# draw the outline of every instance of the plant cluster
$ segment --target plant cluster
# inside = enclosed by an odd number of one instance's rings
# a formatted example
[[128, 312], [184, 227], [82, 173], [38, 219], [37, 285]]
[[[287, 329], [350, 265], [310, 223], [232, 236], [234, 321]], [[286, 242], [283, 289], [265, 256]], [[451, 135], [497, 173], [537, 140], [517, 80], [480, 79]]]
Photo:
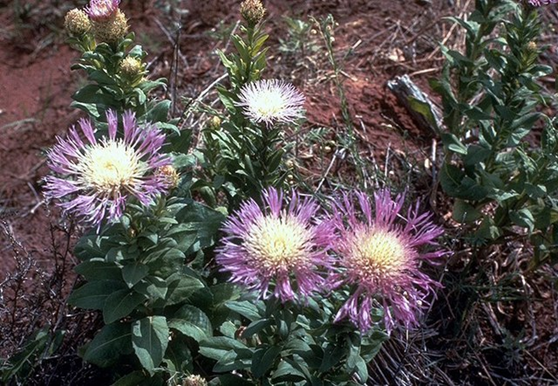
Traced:
[[[243, 1], [239, 33], [231, 35], [234, 51], [218, 53], [228, 79], [216, 87], [222, 108], [205, 110], [213, 116], [201, 133], [202, 143], [193, 147], [191, 130], [179, 127], [180, 118], [170, 117], [170, 101], [154, 95], [153, 90], [166, 87], [166, 79], [149, 80], [143, 48], [135, 44], [119, 0], [91, 0], [86, 8], [70, 10], [64, 19], [70, 42], [82, 55], [72, 69], [85, 72], [88, 83], [75, 92], [73, 106], [87, 115], [49, 150], [46, 156], [52, 173], [44, 179], [44, 194], [86, 230], [75, 247], [76, 271], [82, 279], [67, 300], [72, 308], [97, 312], [103, 323], [92, 339], [78, 349], [82, 360], [107, 370], [113, 385], [365, 385], [369, 377], [368, 365], [394, 330], [408, 330], [418, 327], [442, 284], [425, 273], [424, 268], [442, 263], [449, 253], [439, 242], [444, 230], [416, 205], [405, 206], [405, 194], [394, 195], [388, 188], [367, 192], [336, 191], [319, 201], [308, 192], [285, 188], [289, 167], [285, 155], [293, 140], [285, 136], [286, 129], [296, 133], [304, 119], [305, 96], [293, 85], [282, 80], [265, 78], [268, 35], [264, 31], [265, 8], [259, 0]], [[441, 78], [432, 83], [443, 99], [444, 127], [437, 127], [446, 153], [439, 180], [445, 192], [455, 199], [454, 220], [467, 225], [474, 245], [515, 237], [528, 237], [535, 247], [534, 265], [552, 257], [558, 233], [556, 191], [558, 137], [553, 119], [535, 110], [539, 103], [549, 103], [536, 80], [551, 71], [537, 64], [539, 24], [535, 12], [510, 0], [478, 0], [469, 20], [452, 19], [466, 29], [466, 53], [441, 48], [447, 60]], [[16, 384], [31, 366], [25, 360], [35, 355], [37, 344], [61, 340], [65, 331], [40, 329], [18, 356], [2, 363], [2, 381]], [[283, 46], [290, 52], [312, 48], [304, 39], [311, 25], [287, 19], [300, 44]], [[334, 22], [330, 16], [322, 24], [331, 63], [335, 66], [331, 35]], [[359, 162], [351, 125], [346, 147]], [[344, 118], [351, 122], [346, 99], [338, 80]], [[540, 144], [524, 140], [533, 130], [541, 128]], [[432, 119], [428, 106], [414, 100], [413, 106]]]
[[433, 87], [442, 97], [444, 114], [443, 127], [439, 127], [446, 158], [441, 170], [440, 181], [445, 192], [455, 199], [452, 219], [469, 227], [473, 245], [494, 244], [513, 239], [530, 241], [534, 248], [532, 269], [551, 259], [556, 260], [557, 222], [558, 162], [556, 155], [558, 135], [555, 119], [539, 111], [536, 106], [552, 104], [552, 98], [543, 91], [537, 79], [552, 73], [551, 67], [539, 64], [537, 60], [542, 48], [536, 43], [541, 29], [535, 8], [522, 6], [513, 1], [477, 0], [475, 10], [467, 20], [455, 18], [450, 19], [466, 29], [465, 52], [461, 53], [442, 46], [446, 61], [441, 78], [433, 81]]

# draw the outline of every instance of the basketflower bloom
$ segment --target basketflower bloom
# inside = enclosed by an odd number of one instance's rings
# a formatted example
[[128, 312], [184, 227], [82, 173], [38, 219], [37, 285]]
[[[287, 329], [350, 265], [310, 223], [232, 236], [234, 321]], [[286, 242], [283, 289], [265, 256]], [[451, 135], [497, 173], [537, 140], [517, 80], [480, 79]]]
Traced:
[[244, 115], [257, 123], [263, 122], [268, 126], [275, 122], [290, 123], [299, 118], [303, 117], [303, 106], [305, 98], [292, 84], [278, 80], [261, 80], [244, 85], [241, 89], [239, 95], [239, 101], [236, 105], [243, 108]]
[[169, 156], [159, 153], [166, 137], [153, 125], [149, 124], [143, 127], [138, 127], [134, 113], [130, 112], [123, 113], [123, 138], [117, 138], [118, 118], [114, 112], [107, 111], [108, 135], [97, 140], [91, 120], [79, 120], [79, 126], [85, 138], [81, 138], [76, 128], [72, 126], [66, 138], [57, 137], [57, 142], [48, 153], [48, 165], [55, 174], [45, 177], [45, 196], [50, 199], [57, 199], [64, 212], [78, 216], [90, 224], [99, 226], [103, 219], [112, 221], [120, 217], [124, 211], [126, 202], [130, 197], [134, 197], [144, 205], [150, 204], [157, 195], [166, 192], [168, 187], [165, 179], [155, 171], [170, 164]]
[[558, 3], [558, 0], [528, 0], [529, 4], [533, 6], [538, 7], [544, 5], [548, 5], [554, 3]]
[[259, 293], [260, 297], [265, 299], [273, 296], [283, 303], [294, 299], [303, 301], [310, 294], [322, 289], [326, 281], [322, 273], [331, 268], [331, 259], [327, 253], [335, 230], [332, 221], [316, 221], [319, 206], [311, 199], [302, 199], [293, 191], [288, 205], [284, 205], [283, 192], [270, 188], [263, 193], [263, 209], [252, 199], [243, 203], [238, 211], [232, 214], [224, 224], [222, 229], [225, 233], [223, 244], [217, 251], [216, 261], [222, 266], [222, 270], [232, 273], [231, 282], [240, 284]]
[[[401, 213], [405, 196], [399, 195], [393, 201], [388, 190], [380, 190], [374, 196], [374, 211], [367, 195], [361, 192], [355, 193], [363, 218], [359, 217], [353, 196], [345, 195], [342, 201], [337, 205], [335, 214], [340, 232], [339, 238], [333, 249], [339, 259], [340, 272], [330, 275], [332, 289], [345, 284], [354, 289], [351, 295], [338, 312], [334, 322], [347, 318], [364, 333], [374, 325], [370, 314], [373, 308], [383, 308], [383, 319], [386, 330], [389, 334], [397, 322], [408, 328], [417, 326], [417, 317], [428, 302], [429, 295], [434, 295], [433, 289], [442, 286], [420, 271], [421, 262], [434, 262], [446, 253], [438, 247], [436, 240], [442, 233], [442, 228], [433, 224], [428, 213], [419, 214], [418, 206], [409, 209], [406, 216]], [[428, 246], [432, 247], [430, 252], [422, 252], [418, 249]], [[347, 219], [344, 226], [343, 217]]]
[[110, 20], [114, 18], [119, 8], [120, 0], [91, 0], [89, 6], [84, 8], [84, 10], [93, 22], [105, 22]]

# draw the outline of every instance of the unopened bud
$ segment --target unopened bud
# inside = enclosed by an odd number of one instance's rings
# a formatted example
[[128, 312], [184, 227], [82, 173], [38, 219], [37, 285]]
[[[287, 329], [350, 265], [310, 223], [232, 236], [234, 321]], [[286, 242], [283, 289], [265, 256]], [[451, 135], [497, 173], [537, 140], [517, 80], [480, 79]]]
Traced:
[[180, 179], [180, 175], [172, 165], [166, 165], [161, 167], [157, 170], [157, 174], [163, 182], [169, 189], [173, 189], [177, 187]]
[[219, 129], [221, 124], [221, 119], [217, 116], [213, 116], [209, 123], [211, 128], [215, 130]]
[[97, 42], [103, 42], [111, 44], [115, 44], [124, 38], [126, 34], [128, 29], [128, 25], [126, 17], [124, 13], [117, 8], [114, 18], [106, 21], [93, 21], [93, 27], [94, 35]]
[[532, 41], [529, 41], [527, 44], [527, 49], [532, 52], [538, 51], [537, 50], [538, 48], [536, 42]]
[[198, 375], [189, 375], [184, 381], [183, 386], [207, 386], [207, 382], [205, 379]]
[[122, 60], [120, 67], [120, 74], [124, 77], [128, 79], [132, 80], [138, 77], [143, 76], [144, 72], [143, 64], [139, 59], [129, 56]]
[[81, 36], [88, 32], [91, 28], [91, 23], [88, 16], [84, 11], [77, 9], [73, 9], [68, 11], [65, 17], [64, 26], [69, 35]]
[[250, 26], [254, 26], [260, 22], [261, 22], [265, 14], [265, 9], [263, 5], [260, 0], [245, 0], [241, 5], [240, 11], [242, 16], [248, 24]]

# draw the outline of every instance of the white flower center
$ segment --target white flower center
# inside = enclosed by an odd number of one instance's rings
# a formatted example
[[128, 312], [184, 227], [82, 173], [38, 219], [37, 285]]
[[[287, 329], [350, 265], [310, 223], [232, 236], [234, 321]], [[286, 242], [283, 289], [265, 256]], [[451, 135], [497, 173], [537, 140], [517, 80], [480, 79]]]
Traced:
[[397, 235], [393, 232], [372, 229], [367, 231], [356, 234], [352, 243], [350, 250], [345, 259], [345, 264], [348, 269], [358, 274], [363, 280], [375, 282], [397, 277], [405, 270], [407, 261], [407, 252], [405, 247]]
[[85, 184], [98, 191], [108, 193], [120, 191], [124, 188], [131, 187], [143, 176], [144, 168], [134, 149], [128, 146], [121, 141], [108, 141], [95, 145], [89, 148], [78, 166], [81, 172]]
[[263, 118], [268, 118], [275, 117], [281, 113], [285, 108], [286, 101], [282, 94], [275, 89], [261, 90], [250, 102], [250, 106], [253, 111], [258, 115]]
[[280, 272], [289, 272], [295, 267], [301, 267], [307, 264], [308, 247], [311, 236], [309, 231], [295, 218], [288, 216], [285, 218], [281, 218], [270, 216], [266, 216], [252, 225], [249, 231], [249, 235], [245, 241], [245, 247], [253, 264], [271, 273]]

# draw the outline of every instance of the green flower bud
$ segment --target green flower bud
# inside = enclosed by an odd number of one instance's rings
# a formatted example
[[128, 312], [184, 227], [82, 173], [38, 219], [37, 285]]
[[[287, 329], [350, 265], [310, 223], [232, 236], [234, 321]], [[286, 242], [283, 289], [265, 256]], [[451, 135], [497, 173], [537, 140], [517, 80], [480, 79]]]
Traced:
[[115, 15], [112, 19], [105, 21], [93, 21], [93, 31], [97, 42], [104, 42], [110, 44], [116, 44], [125, 37], [128, 29], [128, 25], [126, 17], [124, 13], [118, 8]]
[[185, 380], [183, 384], [183, 386], [207, 386], [207, 382], [205, 379], [198, 375], [189, 375]]
[[91, 23], [88, 16], [84, 11], [77, 9], [73, 9], [68, 11], [65, 17], [64, 26], [68, 34], [76, 36], [81, 36], [87, 33], [91, 28]]
[[145, 72], [143, 66], [142, 61], [133, 57], [129, 56], [122, 60], [120, 67], [120, 74], [124, 77], [130, 80], [135, 80], [139, 77], [143, 76]]
[[250, 26], [254, 26], [260, 22], [261, 22], [265, 14], [265, 9], [263, 5], [260, 0], [245, 0], [241, 5], [240, 11], [242, 16], [245, 20]]

